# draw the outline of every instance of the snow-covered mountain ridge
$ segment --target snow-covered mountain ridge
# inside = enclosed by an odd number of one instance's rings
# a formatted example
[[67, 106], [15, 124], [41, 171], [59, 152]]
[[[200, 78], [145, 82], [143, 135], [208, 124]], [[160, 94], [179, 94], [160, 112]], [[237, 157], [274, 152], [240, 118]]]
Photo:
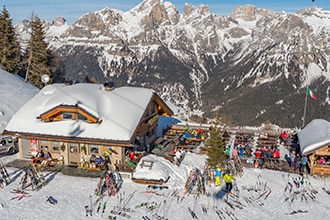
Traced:
[[180, 114], [205, 115], [213, 117], [212, 111], [219, 109], [223, 120], [228, 123], [242, 125], [259, 125], [267, 120], [284, 127], [300, 126], [302, 122], [306, 87], [310, 86], [318, 98], [317, 102], [308, 101], [308, 110], [306, 114], [306, 121], [316, 118], [330, 119], [326, 113], [329, 109], [329, 75], [330, 12], [317, 8], [309, 8], [300, 10], [296, 13], [278, 12], [257, 8], [251, 5], [237, 6], [228, 17], [214, 14], [207, 5], [195, 6], [186, 3], [181, 14], [172, 3], [159, 0], [145, 0], [127, 12], [107, 8], [83, 15], [73, 24], [60, 26], [48, 25], [48, 39], [51, 47], [63, 56], [67, 78], [82, 82], [91, 81], [113, 81], [119, 86], [125, 84], [136, 86], [145, 86], [153, 88], [167, 101], [181, 108]]

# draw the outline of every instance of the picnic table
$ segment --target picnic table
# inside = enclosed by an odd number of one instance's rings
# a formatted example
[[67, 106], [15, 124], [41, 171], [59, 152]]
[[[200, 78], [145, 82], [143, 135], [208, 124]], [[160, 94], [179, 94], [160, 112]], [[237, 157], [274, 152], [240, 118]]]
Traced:
[[51, 165], [51, 163], [56, 161], [58, 160], [49, 159], [41, 157], [34, 157], [32, 160], [32, 161], [27, 162], [27, 164], [31, 164], [39, 166], [46, 166], [44, 167]]

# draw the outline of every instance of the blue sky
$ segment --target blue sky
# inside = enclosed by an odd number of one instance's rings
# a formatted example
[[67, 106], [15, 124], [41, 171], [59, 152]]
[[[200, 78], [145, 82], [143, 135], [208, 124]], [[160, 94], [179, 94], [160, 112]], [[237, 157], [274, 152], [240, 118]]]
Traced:
[[[33, 13], [43, 20], [54, 20], [57, 16], [62, 16], [71, 24], [75, 21], [82, 15], [89, 12], [101, 10], [106, 7], [127, 11], [139, 4], [143, 0], [1, 0], [1, 10], [3, 5], [5, 5], [10, 14], [14, 24], [20, 22], [24, 19], [29, 18]], [[227, 15], [238, 5], [252, 4], [259, 8], [263, 8], [278, 11], [282, 11], [295, 12], [299, 9], [315, 6], [320, 7], [326, 10], [330, 10], [330, 0], [315, 0], [313, 3], [312, 0], [170, 0], [179, 10], [181, 13], [185, 3], [189, 3], [198, 6], [202, 4], [208, 5], [213, 13], [224, 15]]]

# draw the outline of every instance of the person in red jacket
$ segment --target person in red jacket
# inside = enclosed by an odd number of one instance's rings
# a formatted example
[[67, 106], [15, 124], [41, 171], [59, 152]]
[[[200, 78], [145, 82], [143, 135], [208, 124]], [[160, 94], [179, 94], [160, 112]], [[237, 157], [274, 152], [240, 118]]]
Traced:
[[255, 156], [257, 159], [261, 159], [262, 155], [260, 148], [257, 148], [257, 151], [255, 152]]
[[130, 151], [129, 154], [129, 158], [132, 160], [134, 160], [136, 156], [135, 155], [133, 151]]
[[275, 149], [275, 152], [273, 154], [273, 158], [277, 158], [276, 159], [280, 158], [280, 152], [278, 148], [276, 151]]
[[255, 164], [254, 164], [256, 168], [258, 168], [260, 163], [261, 163], [262, 153], [260, 147], [258, 147], [255, 153], [256, 161], [255, 159]]
[[280, 136], [280, 143], [286, 144], [284, 143], [286, 142], [288, 137], [288, 133], [285, 131], [283, 131]]

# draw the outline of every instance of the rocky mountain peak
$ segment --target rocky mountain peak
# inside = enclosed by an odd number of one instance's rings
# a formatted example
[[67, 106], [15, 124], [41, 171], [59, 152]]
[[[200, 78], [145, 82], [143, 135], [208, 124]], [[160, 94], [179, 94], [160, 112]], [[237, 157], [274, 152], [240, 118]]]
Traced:
[[59, 27], [66, 24], [67, 21], [66, 20], [64, 17], [58, 17], [54, 20], [53, 25], [54, 25], [58, 27]]
[[235, 7], [233, 11], [230, 13], [230, 17], [234, 19], [241, 19], [245, 21], [252, 21], [256, 20], [257, 8], [255, 6], [251, 5], [245, 5], [243, 6], [239, 6]]
[[138, 12], [136, 13], [142, 13], [147, 12], [147, 14], [150, 10], [151, 9], [156, 5], [164, 5], [163, 1], [161, 0], [143, 0], [141, 3], [131, 10]]
[[210, 10], [209, 6], [205, 5], [195, 6], [191, 4], [186, 3], [184, 6], [183, 12], [183, 16], [188, 17], [194, 13], [200, 15], [204, 16], [207, 15], [211, 14], [211, 10]]
[[273, 16], [277, 13], [276, 12], [264, 9], [259, 9], [252, 5], [242, 5], [244, 6], [239, 6], [235, 7], [233, 11], [230, 13], [229, 17], [233, 18], [234, 19], [241, 19], [245, 21], [254, 21], [256, 20], [258, 16], [265, 17], [269, 16]]
[[[273, 123], [289, 127], [301, 125], [302, 107], [306, 85], [310, 85], [320, 100], [328, 100], [330, 84], [329, 69], [329, 33], [330, 13], [318, 8], [305, 9], [297, 13], [276, 12], [257, 8], [251, 5], [237, 6], [228, 17], [212, 14], [209, 7], [204, 5], [196, 6], [185, 4], [182, 15], [171, 3], [160, 0], [145, 0], [127, 13], [107, 8], [102, 10], [84, 15], [62, 35], [54, 41], [50, 40], [50, 46], [62, 55], [67, 77], [83, 82], [98, 81], [98, 82], [113, 81], [119, 85], [143, 86], [152, 88], [165, 100], [178, 106], [187, 115], [204, 115], [212, 117], [213, 109], [219, 109], [221, 116], [226, 122], [239, 125], [254, 125], [269, 120]], [[312, 118], [328, 111], [329, 106], [329, 100], [326, 105], [315, 104], [308, 106], [310, 114], [305, 117]]]
[[[143, 23], [150, 27], [156, 28], [161, 24], [169, 19], [166, 9], [164, 4], [158, 0], [158, 3], [152, 4], [154, 5], [150, 8], [151, 10], [144, 18], [142, 21], [142, 23]], [[157, 0], [152, 0], [155, 1]]]

